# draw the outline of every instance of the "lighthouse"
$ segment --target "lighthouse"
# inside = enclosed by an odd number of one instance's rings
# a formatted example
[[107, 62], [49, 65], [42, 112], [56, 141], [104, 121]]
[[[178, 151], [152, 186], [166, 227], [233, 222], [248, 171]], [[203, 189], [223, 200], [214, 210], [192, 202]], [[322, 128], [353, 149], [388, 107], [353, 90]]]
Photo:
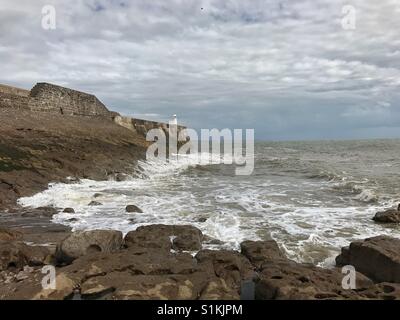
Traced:
[[173, 118], [171, 122], [171, 125], [176, 125], [176, 127], [178, 123], [177, 119], [177, 115], [175, 114], [174, 113]]

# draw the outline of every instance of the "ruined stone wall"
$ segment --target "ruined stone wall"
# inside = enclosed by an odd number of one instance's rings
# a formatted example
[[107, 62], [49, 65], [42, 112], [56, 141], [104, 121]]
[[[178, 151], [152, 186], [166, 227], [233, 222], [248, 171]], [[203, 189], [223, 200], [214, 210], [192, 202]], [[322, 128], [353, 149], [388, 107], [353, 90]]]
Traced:
[[0, 85], [0, 108], [9, 108], [24, 109], [28, 109], [29, 91], [27, 90], [22, 89], [4, 85]]
[[41, 111], [59, 113], [68, 115], [91, 116], [109, 116], [109, 110], [93, 95], [78, 91], [46, 83], [37, 83], [31, 90], [29, 98], [29, 108], [33, 111]]
[[15, 95], [26, 97], [28, 97], [30, 92], [31, 91], [15, 87], [0, 84], [0, 93], [6, 94]]
[[[163, 123], [127, 117], [122, 116], [115, 112], [109, 111], [104, 104], [99, 101], [94, 95], [47, 83], [37, 83], [30, 91], [9, 86], [4, 85], [0, 85], [0, 107], [31, 110], [37, 112], [46, 112], [69, 115], [84, 116], [101, 116], [113, 119], [115, 123], [145, 137], [150, 129], [161, 128], [168, 137], [168, 123]], [[187, 127], [179, 126], [177, 128], [178, 132]]]

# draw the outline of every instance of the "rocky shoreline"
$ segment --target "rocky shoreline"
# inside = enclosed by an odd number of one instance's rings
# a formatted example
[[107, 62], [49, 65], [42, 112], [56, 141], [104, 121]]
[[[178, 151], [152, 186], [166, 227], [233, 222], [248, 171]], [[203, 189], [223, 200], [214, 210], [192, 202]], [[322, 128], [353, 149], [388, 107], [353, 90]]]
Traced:
[[[131, 172], [136, 162], [144, 157], [146, 140], [106, 118], [92, 118], [88, 121], [81, 117], [0, 109], [2, 121], [0, 143], [0, 299], [256, 299], [267, 300], [288, 299], [378, 299], [387, 300], [400, 299], [400, 240], [383, 236], [352, 242], [336, 259], [336, 268], [326, 269], [289, 260], [275, 241], [244, 241], [240, 251], [203, 249], [206, 244], [214, 244], [219, 241], [209, 237], [193, 226], [152, 225], [141, 227], [123, 236], [121, 232], [112, 230], [98, 230], [72, 233], [68, 227], [51, 223], [52, 216], [63, 210], [73, 213], [73, 208], [22, 208], [16, 205], [16, 200], [22, 196], [28, 196], [45, 189], [49, 182], [68, 182], [67, 177], [98, 179], [123, 179], [125, 173]], [[344, 289], [342, 283], [345, 275], [341, 272], [344, 265], [352, 265], [357, 272], [355, 289]], [[43, 266], [54, 266], [56, 274], [56, 289], [43, 289]], [[400, 221], [400, 210], [389, 210], [375, 215], [375, 222], [396, 223]], [[130, 205], [125, 209], [129, 212], [140, 212], [140, 208]]]
[[0, 212], [17, 211], [16, 201], [19, 197], [30, 196], [47, 188], [49, 182], [70, 182], [66, 177], [85, 178], [95, 180], [118, 179], [124, 174], [131, 173], [138, 160], [143, 159], [148, 144], [144, 137], [114, 123], [111, 118], [99, 117], [82, 117], [0, 108], [1, 125], [0, 130]]
[[[202, 249], [203, 245], [212, 240], [194, 226], [160, 225], [142, 226], [123, 237], [121, 232], [113, 230], [96, 230], [71, 233], [67, 228], [52, 231], [52, 243], [39, 245], [27, 244], [34, 232], [21, 232], [14, 228], [0, 229], [0, 299], [186, 299], [214, 299], [218, 300], [245, 299], [277, 300], [284, 299], [310, 299], [314, 300], [337, 299], [376, 299], [389, 300], [400, 299], [400, 240], [384, 236], [354, 242], [336, 258], [337, 268], [324, 269], [308, 264], [297, 263], [286, 258], [275, 241], [246, 241], [241, 244], [241, 251]], [[46, 265], [54, 265], [56, 272], [56, 289], [42, 289], [42, 267]], [[341, 270], [342, 265], [353, 265], [356, 271], [356, 288], [344, 289], [342, 285], [344, 275]]]

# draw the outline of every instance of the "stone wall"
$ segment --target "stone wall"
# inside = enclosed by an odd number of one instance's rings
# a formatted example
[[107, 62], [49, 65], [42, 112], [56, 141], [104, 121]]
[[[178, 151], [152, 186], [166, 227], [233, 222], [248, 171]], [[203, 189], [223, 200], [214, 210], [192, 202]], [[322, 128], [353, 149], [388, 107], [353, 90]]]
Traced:
[[31, 91], [23, 89], [6, 85], [4, 85], [0, 84], [0, 93], [6, 94], [15, 95], [26, 97], [28, 97]]
[[66, 88], [47, 83], [37, 83], [30, 92], [29, 107], [32, 111], [40, 111], [60, 113], [68, 115], [91, 116], [109, 116], [109, 111], [94, 95]]
[[4, 85], [0, 85], [0, 108], [9, 108], [24, 109], [28, 109], [29, 91], [27, 90], [22, 89]]
[[110, 112], [103, 103], [98, 100], [96, 96], [82, 92], [47, 83], [37, 83], [30, 91], [5, 85], [0, 85], [0, 107], [22, 109], [41, 112], [47, 112], [60, 114], [84, 116], [101, 116], [110, 117]]
[[[109, 111], [104, 104], [99, 101], [96, 96], [67, 88], [47, 83], [37, 83], [30, 91], [5, 85], [0, 85], [0, 107], [31, 110], [37, 112], [45, 112], [77, 116], [97, 116], [106, 117], [114, 120], [114, 122], [136, 133], [146, 137], [148, 131], [155, 128], [162, 128], [168, 137], [168, 124], [122, 116], [115, 112]], [[177, 128], [178, 132], [187, 127], [179, 126]]]

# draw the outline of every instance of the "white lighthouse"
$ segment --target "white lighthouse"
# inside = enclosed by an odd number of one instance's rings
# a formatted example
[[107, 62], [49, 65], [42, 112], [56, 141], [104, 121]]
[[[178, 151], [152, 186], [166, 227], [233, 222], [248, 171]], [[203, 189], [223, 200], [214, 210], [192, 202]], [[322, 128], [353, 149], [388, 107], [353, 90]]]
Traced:
[[176, 125], [176, 127], [178, 123], [177, 119], [177, 115], [175, 114], [174, 113], [173, 118], [171, 122], [172, 125]]

